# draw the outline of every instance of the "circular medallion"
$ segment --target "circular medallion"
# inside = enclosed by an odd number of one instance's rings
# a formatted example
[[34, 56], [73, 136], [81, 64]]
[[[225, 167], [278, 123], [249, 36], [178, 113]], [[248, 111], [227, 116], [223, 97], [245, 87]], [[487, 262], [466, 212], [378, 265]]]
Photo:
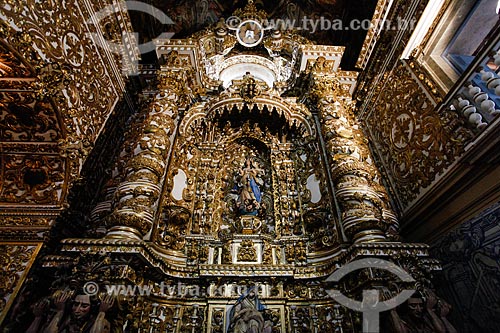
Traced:
[[75, 67], [79, 67], [84, 63], [85, 52], [81, 41], [77, 34], [69, 30], [64, 36], [62, 40], [62, 49], [64, 53], [65, 58], [67, 59], [69, 63]]
[[391, 134], [391, 140], [394, 146], [399, 149], [403, 149], [410, 145], [413, 139], [415, 128], [414, 120], [412, 116], [406, 113], [402, 113], [395, 118], [392, 125]]
[[236, 35], [238, 42], [242, 45], [246, 47], [253, 47], [257, 45], [262, 41], [264, 33], [262, 27], [260, 23], [254, 20], [245, 20], [239, 24]]

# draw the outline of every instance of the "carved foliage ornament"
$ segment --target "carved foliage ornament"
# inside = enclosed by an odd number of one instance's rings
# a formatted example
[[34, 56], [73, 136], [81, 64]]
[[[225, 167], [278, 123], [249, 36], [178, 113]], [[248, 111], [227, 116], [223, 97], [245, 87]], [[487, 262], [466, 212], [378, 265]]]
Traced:
[[[13, 78], [30, 78], [34, 76], [34, 74], [19, 58], [19, 56], [15, 55], [13, 51], [5, 45], [4, 45], [3, 41], [0, 41], [0, 78], [4, 79]], [[8, 87], [10, 82], [6, 80], [2, 80], [0, 83], [0, 88]]]
[[385, 86], [382, 90], [378, 101], [375, 105], [374, 110], [367, 116], [366, 123], [374, 142], [378, 143], [376, 148], [379, 152], [379, 156], [386, 162], [382, 164], [389, 166], [388, 173], [394, 180], [396, 194], [401, 204], [405, 207], [419, 195], [420, 191], [430, 185], [437, 175], [441, 174], [445, 168], [458, 158], [463, 151], [465, 142], [461, 140], [455, 140], [453, 136], [461, 133], [459, 128], [449, 128], [434, 110], [435, 106], [434, 101], [429, 98], [424, 89], [412, 76], [408, 68], [401, 64], [385, 82]]
[[57, 117], [54, 108], [48, 100], [37, 100], [33, 93], [10, 93], [4, 92], [0, 94], [1, 98], [0, 107], [0, 140], [9, 142], [16, 141], [55, 141], [60, 138], [60, 130]]
[[0, 314], [0, 322], [5, 314], [4, 310], [8, 302], [12, 302], [16, 292], [23, 280], [25, 273], [30, 267], [38, 252], [39, 246], [18, 244], [13, 244], [11, 245], [0, 245], [0, 265], [2, 269], [0, 273]]
[[4, 178], [0, 185], [0, 202], [21, 203], [29, 202], [40, 204], [56, 204], [60, 203], [65, 174], [65, 164], [64, 160], [57, 156], [43, 156], [7, 155], [0, 155], [1, 161], [1, 172]]
[[[55, 96], [56, 108], [61, 111], [67, 131], [77, 136], [84, 136], [91, 141], [95, 140], [118, 95], [114, 88], [117, 79], [110, 76], [106, 69], [109, 64], [99, 57], [94, 44], [87, 36], [87, 32], [95, 32], [96, 26], [81, 24], [91, 17], [86, 7], [82, 7], [75, 1], [65, 2], [63, 6], [52, 1], [42, 2], [29, 0], [21, 5], [14, 1], [8, 1], [1, 9], [2, 14], [18, 26], [22, 30], [16, 34], [11, 27], [4, 27], [7, 37], [7, 42], [19, 51], [25, 59], [39, 59], [32, 65], [38, 69], [38, 80], [34, 83], [40, 96]], [[92, 8], [96, 12], [103, 8]], [[75, 112], [79, 115], [71, 114]]]

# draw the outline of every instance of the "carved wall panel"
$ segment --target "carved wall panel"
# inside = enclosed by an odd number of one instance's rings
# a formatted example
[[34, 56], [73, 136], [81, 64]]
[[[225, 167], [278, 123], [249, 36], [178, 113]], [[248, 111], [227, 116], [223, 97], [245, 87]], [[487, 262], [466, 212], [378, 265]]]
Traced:
[[[74, 1], [65, 3], [28, 1], [21, 4], [14, 1], [7, 1], [0, 9], [6, 23], [1, 26], [3, 41], [11, 46], [16, 54], [12, 57], [9, 52], [2, 52], [2, 59], [15, 66], [14, 70], [10, 65], [2, 70], [2, 76], [9, 79], [1, 82], [1, 88], [13, 88], [32, 93], [4, 93], [0, 114], [3, 120], [0, 129], [1, 140], [16, 141], [60, 141], [60, 147], [64, 151], [70, 150], [76, 146], [82, 146], [71, 165], [72, 178], [77, 176], [84, 161], [111, 111], [123, 93], [124, 85], [116, 59], [106, 57], [102, 50], [91, 37], [101, 35], [102, 26], [90, 24], [92, 15], [104, 8], [106, 3], [96, 3], [92, 5]], [[112, 24], [119, 27], [118, 16], [110, 15], [116, 19]], [[120, 16], [123, 21], [129, 16]], [[23, 77], [29, 80], [18, 80]]]
[[0, 85], [0, 144], [2, 148], [0, 154], [0, 202], [7, 204], [12, 208], [12, 204], [32, 204], [57, 205], [64, 199], [66, 187], [65, 183], [67, 166], [65, 159], [61, 155], [59, 143], [63, 138], [59, 115], [50, 97], [40, 96], [36, 90], [35, 83], [35, 73], [23, 61], [22, 57], [10, 47], [0, 41], [0, 50], [3, 63]]
[[42, 245], [7, 243], [0, 245], [0, 265], [2, 269], [0, 272], [0, 322], [2, 322], [9, 308], [26, 277], [27, 273], [36, 257], [41, 246]]
[[0, 170], [3, 180], [0, 185], [0, 201], [7, 203], [27, 203], [51, 205], [60, 203], [65, 187], [65, 160], [59, 156], [41, 155], [32, 155], [10, 154], [8, 155], [0, 154]]
[[[130, 103], [119, 103], [119, 99], [124, 98], [125, 82], [120, 70], [120, 59], [103, 51], [93, 38], [101, 35], [104, 27], [91, 20], [92, 15], [107, 6], [106, 2], [47, 2], [29, 1], [21, 3], [6, 0], [0, 7], [0, 79], [0, 201], [2, 205], [2, 239], [40, 240], [47, 236], [48, 231], [67, 200], [69, 188], [80, 180], [80, 171], [114, 107], [119, 104], [121, 108], [130, 108]], [[123, 15], [109, 14], [106, 21], [108, 33], [103, 37], [110, 40], [121, 39], [121, 27], [131, 30], [130, 24], [126, 24], [128, 13]], [[73, 224], [85, 223], [83, 219]], [[95, 171], [93, 180], [98, 178]]]
[[414, 72], [407, 63], [403, 61], [391, 73], [384, 75], [385, 79], [380, 93], [370, 112], [366, 116], [364, 120], [367, 133], [371, 137], [372, 145], [381, 164], [381, 168], [388, 176], [398, 208], [404, 212], [419, 196], [428, 187], [463, 153], [464, 146], [471, 137], [471, 133], [459, 120], [456, 114], [450, 110], [446, 110], [439, 114], [435, 112], [436, 100], [427, 92], [428, 88], [416, 77]]

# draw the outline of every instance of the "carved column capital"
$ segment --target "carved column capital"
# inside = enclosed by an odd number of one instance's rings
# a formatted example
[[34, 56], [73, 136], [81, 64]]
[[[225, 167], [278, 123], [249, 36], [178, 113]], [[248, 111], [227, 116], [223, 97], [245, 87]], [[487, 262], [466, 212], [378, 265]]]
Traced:
[[343, 94], [343, 92], [340, 83], [337, 78], [333, 75], [329, 75], [325, 74], [312, 72], [312, 82], [310, 89], [310, 93], [313, 98], [317, 101], [324, 99], [332, 99], [339, 100]]

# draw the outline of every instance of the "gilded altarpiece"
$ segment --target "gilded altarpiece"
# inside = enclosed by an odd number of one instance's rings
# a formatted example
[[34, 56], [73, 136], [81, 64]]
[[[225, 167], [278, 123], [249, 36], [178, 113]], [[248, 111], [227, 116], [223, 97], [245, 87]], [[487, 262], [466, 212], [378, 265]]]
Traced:
[[[378, 288], [388, 295], [404, 288], [388, 273], [378, 269], [359, 269], [347, 279], [331, 283], [325, 280], [339, 268], [360, 258], [373, 257], [389, 260], [408, 271], [423, 288], [429, 287], [427, 275], [439, 265], [428, 257], [426, 244], [402, 244], [398, 238], [398, 223], [358, 122], [354, 116], [351, 96], [357, 74], [339, 70], [343, 47], [315, 45], [292, 32], [251, 30], [258, 25], [242, 25], [248, 33], [231, 30], [223, 21], [187, 39], [158, 41], [156, 52], [162, 64], [156, 73], [157, 85], [142, 90], [142, 104], [131, 118], [99, 203], [86, 214], [97, 233], [61, 240], [56, 251], [43, 257], [39, 274], [44, 286], [30, 287], [34, 291], [29, 300], [18, 296], [16, 308], [24, 308], [24, 313], [4, 325], [13, 332], [23, 330], [30, 332], [59, 331], [58, 325], [77, 330], [109, 326], [112, 332], [247, 332], [246, 327], [253, 327], [255, 332], [356, 332], [362, 325], [360, 313], [339, 304], [329, 293], [333, 285], [350, 297], [360, 299], [366, 288]], [[262, 20], [268, 15], [250, 1], [245, 8], [234, 13], [243, 19]], [[84, 321], [69, 304], [86, 304], [91, 310]]]
[[[222, 248], [210, 248], [210, 263], [231, 263], [231, 253], [236, 261], [239, 254], [236, 250], [226, 253], [227, 249], [233, 247], [233, 239], [237, 236], [256, 240], [259, 257], [250, 254], [244, 257], [253, 259], [244, 261], [270, 264], [292, 262], [296, 259], [292, 245], [307, 234], [311, 240], [311, 250], [319, 250], [337, 243], [337, 231], [329, 193], [326, 186], [327, 181], [319, 155], [318, 143], [314, 140], [314, 133], [308, 133], [305, 127], [292, 129], [284, 116], [279, 116], [276, 110], [270, 115], [264, 114], [270, 112], [264, 104], [262, 111], [255, 104], [251, 110], [247, 104], [213, 111], [213, 115], [206, 113], [211, 106], [203, 105], [196, 106], [184, 117], [173, 151], [172, 163], [166, 176], [166, 189], [162, 204], [163, 215], [153, 240], [163, 247], [178, 251], [185, 248], [186, 242], [181, 236], [185, 235], [194, 242], [203, 237], [209, 236], [214, 243], [223, 242]], [[251, 120], [254, 114], [261, 116], [262, 121]]]

